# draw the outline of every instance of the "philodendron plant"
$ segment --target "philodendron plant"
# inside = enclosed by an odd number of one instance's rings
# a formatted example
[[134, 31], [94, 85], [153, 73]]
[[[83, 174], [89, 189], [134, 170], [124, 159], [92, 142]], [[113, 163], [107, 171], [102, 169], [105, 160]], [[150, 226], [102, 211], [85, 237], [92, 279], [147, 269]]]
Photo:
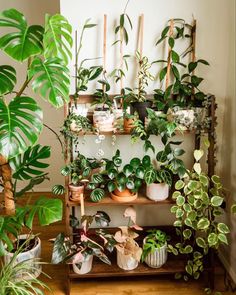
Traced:
[[[17, 214], [11, 217], [1, 217], [0, 239], [5, 242], [9, 251], [13, 249], [12, 241], [8, 237], [9, 232], [15, 236], [24, 225], [32, 229], [33, 219], [37, 214], [42, 226], [61, 219], [62, 215], [62, 202], [57, 199], [48, 199], [44, 197], [39, 198], [35, 203], [15, 208], [15, 199], [21, 195], [43, 181], [47, 176], [43, 170], [49, 165], [42, 161], [50, 157], [50, 148], [36, 145], [43, 128], [43, 111], [34, 98], [27, 96], [26, 92], [28, 85], [45, 100], [58, 109], [69, 99], [69, 72], [67, 65], [71, 55], [70, 50], [72, 46], [71, 27], [65, 18], [60, 15], [46, 16], [45, 26], [28, 24], [23, 14], [15, 9], [10, 9], [2, 12], [0, 16], [0, 27], [8, 28], [6, 32], [0, 35], [0, 49], [14, 60], [27, 63], [26, 79], [20, 88], [16, 90], [17, 74], [13, 66], [5, 65], [0, 66], [0, 183], [3, 188], [6, 214]], [[30, 181], [23, 190], [17, 191], [17, 183], [20, 179]], [[4, 254], [3, 248], [0, 254]]]
[[224, 223], [219, 221], [217, 218], [223, 214], [222, 205], [224, 201], [224, 196], [222, 192], [222, 185], [218, 176], [214, 175], [212, 177], [208, 177], [202, 170], [199, 162], [204, 153], [203, 150], [195, 150], [194, 153], [195, 163], [192, 170], [187, 172], [183, 179], [176, 182], [175, 187], [176, 191], [174, 192], [172, 197], [176, 203], [171, 209], [171, 212], [176, 215], [176, 220], [174, 223], [177, 233], [180, 238], [180, 242], [176, 244], [172, 251], [175, 255], [176, 253], [187, 255], [188, 259], [185, 269], [187, 274], [183, 277], [186, 281], [190, 275], [197, 279], [204, 270], [204, 259], [208, 254], [211, 249], [217, 249], [222, 244], [228, 244], [227, 237], [229, 230], [228, 226]]

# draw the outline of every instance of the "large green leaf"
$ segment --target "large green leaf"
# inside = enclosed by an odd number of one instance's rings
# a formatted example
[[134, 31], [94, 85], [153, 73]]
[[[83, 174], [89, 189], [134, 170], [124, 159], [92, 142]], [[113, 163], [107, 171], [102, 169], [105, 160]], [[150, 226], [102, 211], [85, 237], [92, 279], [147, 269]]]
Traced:
[[16, 72], [14, 68], [10, 66], [6, 65], [2, 65], [1, 67], [0, 65], [0, 96], [6, 94], [4, 93], [10, 92], [12, 91], [15, 85], [16, 81]]
[[39, 145], [37, 145], [33, 147], [29, 147], [24, 154], [18, 156], [13, 158], [10, 162], [10, 164], [12, 168], [15, 172], [12, 176], [16, 179], [22, 180], [26, 180], [30, 179], [35, 176], [43, 175], [45, 171], [40, 169], [45, 169], [50, 165], [41, 161], [50, 157], [50, 147], [48, 146], [42, 146], [38, 144]]
[[43, 48], [42, 43], [44, 29], [42, 26], [36, 25], [28, 26], [27, 22], [23, 14], [15, 9], [10, 9], [2, 12], [0, 20], [0, 27], [7, 27], [13, 30], [12, 31], [4, 35], [0, 38], [0, 48], [6, 52], [10, 56], [14, 59], [21, 62], [27, 59], [31, 56], [33, 56], [41, 53]]
[[46, 17], [45, 32], [43, 41], [44, 45], [44, 54], [46, 58], [53, 57], [58, 57], [62, 59], [67, 65], [68, 63], [68, 59], [72, 57], [71, 50], [72, 45], [73, 43], [73, 39], [71, 36], [72, 28], [65, 17], [61, 16], [63, 15], [55, 14], [57, 15], [51, 16], [47, 15]]
[[62, 218], [63, 205], [61, 200], [59, 199], [51, 199], [44, 197], [40, 197], [33, 205], [29, 206], [29, 212], [27, 216], [26, 222], [26, 226], [30, 228], [31, 229], [33, 225], [33, 221], [36, 214], [38, 217], [38, 219], [41, 226], [49, 225], [50, 224], [61, 220]]
[[42, 98], [47, 99], [53, 106], [58, 107], [63, 106], [65, 101], [68, 102], [69, 98], [69, 89], [70, 85], [69, 72], [66, 66], [62, 65], [62, 60], [58, 58], [49, 58], [43, 61], [39, 58], [35, 58], [31, 65], [29, 72], [29, 78], [35, 77], [33, 82], [32, 87], [35, 92], [39, 92]]
[[16, 156], [21, 153], [25, 152], [28, 146], [34, 145], [37, 141], [39, 135], [42, 130], [43, 126], [42, 119], [42, 110], [32, 98], [28, 97], [16, 97], [8, 104], [2, 99], [0, 99], [0, 154], [7, 158], [11, 158]]

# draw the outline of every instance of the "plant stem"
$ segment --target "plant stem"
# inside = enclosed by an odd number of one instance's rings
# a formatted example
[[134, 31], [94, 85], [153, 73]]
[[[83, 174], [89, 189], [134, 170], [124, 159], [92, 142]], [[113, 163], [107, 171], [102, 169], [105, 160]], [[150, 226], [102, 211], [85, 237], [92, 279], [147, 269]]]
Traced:
[[43, 125], [47, 128], [55, 135], [56, 135], [56, 137], [58, 140], [60, 144], [62, 151], [63, 154], [64, 152], [64, 147], [59, 135], [58, 135], [56, 131], [55, 131], [50, 127], [46, 124], [44, 123]]
[[[32, 76], [29, 80], [28, 75], [26, 75], [26, 77], [25, 81], [19, 91], [16, 95], [16, 97], [20, 97], [28, 85], [29, 83], [32, 79]], [[31, 63], [31, 57], [29, 57], [28, 62], [27, 70], [29, 70]]]

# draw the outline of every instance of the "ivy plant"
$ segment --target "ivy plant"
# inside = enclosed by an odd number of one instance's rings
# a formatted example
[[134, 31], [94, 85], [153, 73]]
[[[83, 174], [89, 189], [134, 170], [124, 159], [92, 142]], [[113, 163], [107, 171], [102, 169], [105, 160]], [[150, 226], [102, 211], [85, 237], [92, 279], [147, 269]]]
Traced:
[[177, 234], [179, 237], [179, 241], [172, 250], [180, 255], [187, 255], [187, 260], [185, 269], [186, 271], [184, 278], [186, 280], [191, 276], [197, 279], [204, 270], [204, 260], [211, 249], [218, 249], [221, 244], [228, 244], [227, 236], [229, 232], [229, 227], [217, 218], [223, 214], [222, 207], [224, 200], [220, 178], [216, 175], [209, 177], [201, 170], [200, 160], [204, 154], [203, 150], [195, 150], [194, 153], [195, 162], [192, 170], [187, 172], [183, 179], [176, 182], [175, 187], [175, 191], [172, 196], [176, 203], [171, 209], [171, 211], [176, 217], [175, 225]]

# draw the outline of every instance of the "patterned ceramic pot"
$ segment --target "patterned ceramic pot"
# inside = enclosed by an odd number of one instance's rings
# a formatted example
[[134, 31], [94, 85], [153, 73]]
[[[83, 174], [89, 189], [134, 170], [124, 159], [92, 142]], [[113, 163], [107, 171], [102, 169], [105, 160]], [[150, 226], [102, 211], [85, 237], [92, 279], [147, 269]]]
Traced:
[[121, 269], [128, 270], [132, 270], [138, 267], [138, 261], [129, 254], [130, 255], [126, 255], [124, 254], [119, 251], [117, 251], [117, 264]]
[[[167, 243], [160, 248], [156, 248], [156, 250], [152, 253], [150, 253], [146, 256], [145, 261], [145, 262], [149, 267], [154, 268], [159, 268], [163, 266], [166, 263], [167, 259]], [[144, 245], [146, 240], [147, 239], [144, 239]]]
[[84, 260], [82, 263], [81, 267], [80, 268], [75, 264], [73, 264], [73, 269], [75, 273], [80, 274], [85, 274], [91, 271], [92, 267], [93, 257], [93, 255], [88, 255]]

